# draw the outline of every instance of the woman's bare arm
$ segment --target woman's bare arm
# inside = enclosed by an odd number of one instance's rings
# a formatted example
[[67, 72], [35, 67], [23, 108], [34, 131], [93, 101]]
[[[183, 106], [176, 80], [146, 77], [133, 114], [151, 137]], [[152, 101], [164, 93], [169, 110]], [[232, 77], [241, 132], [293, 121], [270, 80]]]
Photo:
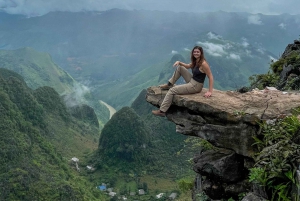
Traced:
[[191, 63], [187, 64], [179, 61], [176, 61], [173, 66], [173, 67], [178, 66], [182, 66], [188, 69], [189, 68], [191, 68]]
[[206, 62], [203, 62], [202, 67], [201, 65], [203, 72], [204, 70], [204, 73], [208, 76], [209, 80], [209, 89], [205, 94], [204, 96], [206, 97], [210, 97], [212, 95], [213, 89], [213, 85], [214, 81], [212, 73], [209, 66]]

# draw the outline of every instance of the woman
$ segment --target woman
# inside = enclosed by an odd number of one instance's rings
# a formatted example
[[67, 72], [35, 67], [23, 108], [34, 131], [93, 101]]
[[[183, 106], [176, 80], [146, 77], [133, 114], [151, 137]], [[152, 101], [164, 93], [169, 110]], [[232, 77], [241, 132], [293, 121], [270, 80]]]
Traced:
[[[176, 61], [173, 66], [174, 67], [176, 66], [177, 68], [172, 77], [167, 84], [161, 85], [160, 88], [164, 90], [169, 90], [164, 99], [161, 105], [159, 110], [151, 111], [155, 115], [164, 117], [166, 112], [169, 108], [172, 102], [174, 95], [179, 95], [199, 93], [202, 91], [204, 81], [206, 76], [209, 78], [209, 90], [203, 96], [207, 98], [212, 95], [213, 87], [213, 76], [210, 69], [209, 65], [206, 60], [204, 56], [203, 48], [199, 46], [195, 46], [191, 52], [191, 63], [187, 64], [179, 61]], [[186, 84], [174, 86], [176, 82], [181, 76], [185, 79]], [[190, 67], [192, 70], [192, 75], [188, 70]]]

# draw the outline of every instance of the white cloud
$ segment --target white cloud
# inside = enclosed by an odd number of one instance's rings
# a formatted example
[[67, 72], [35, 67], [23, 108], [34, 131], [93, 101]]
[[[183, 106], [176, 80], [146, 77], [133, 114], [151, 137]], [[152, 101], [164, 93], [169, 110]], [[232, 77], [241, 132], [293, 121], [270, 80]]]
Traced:
[[221, 56], [226, 54], [225, 50], [224, 52], [225, 47], [224, 45], [211, 43], [209, 42], [199, 42], [201, 41], [197, 42], [197, 44], [202, 45], [200, 46], [204, 46], [203, 47], [207, 53], [213, 56]]
[[265, 52], [264, 49], [260, 48], [259, 48], [256, 50], [262, 54], [266, 53]]
[[249, 46], [248, 40], [247, 39], [243, 37], [242, 39], [242, 43], [241, 43], [244, 48], [245, 46], [245, 48]]
[[263, 24], [260, 18], [260, 16], [256, 15], [252, 15], [248, 17], [248, 24], [252, 24], [261, 25]]
[[246, 55], [251, 57], [252, 56], [251, 53], [253, 53], [249, 50], [246, 50]]
[[240, 56], [236, 54], [232, 53], [230, 53], [228, 57], [227, 55], [227, 58], [237, 60], [241, 60]]
[[172, 50], [171, 54], [178, 54], [178, 51]]
[[208, 38], [211, 39], [222, 39], [222, 36], [215, 34], [211, 32], [207, 33]]
[[246, 41], [243, 41], [242, 44], [243, 47], [248, 47], [249, 45], [250, 44]]
[[184, 51], [186, 51], [190, 52], [191, 50], [187, 48], [184, 48]]
[[76, 84], [73, 88], [73, 90], [74, 92], [65, 96], [64, 99], [65, 102], [68, 107], [73, 107], [73, 106], [81, 104], [86, 103], [86, 101], [84, 97], [86, 94], [90, 92], [90, 90], [87, 86], [80, 84]]
[[278, 61], [279, 60], [269, 55], [270, 60], [274, 62]]
[[281, 22], [278, 26], [282, 29], [286, 29], [286, 24], [282, 23]]
[[228, 43], [224, 45], [224, 48], [228, 50], [229, 49], [233, 47], [230, 43]]

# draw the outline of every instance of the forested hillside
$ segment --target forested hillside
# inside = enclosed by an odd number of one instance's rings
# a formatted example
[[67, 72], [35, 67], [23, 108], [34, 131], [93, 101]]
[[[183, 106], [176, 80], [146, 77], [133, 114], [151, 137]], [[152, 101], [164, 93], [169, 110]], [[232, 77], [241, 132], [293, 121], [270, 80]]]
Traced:
[[[78, 138], [93, 142], [93, 138], [99, 137], [99, 130], [90, 124], [86, 124], [75, 119], [69, 114], [66, 107], [56, 91], [50, 88], [40, 88], [35, 91], [29, 88], [19, 75], [11, 71], [2, 68], [0, 71], [0, 143], [1, 147], [0, 152], [0, 194], [1, 200], [82, 200], [89, 200], [104, 199], [100, 192], [95, 190], [95, 186], [83, 177], [75, 172], [69, 163], [70, 157], [76, 154], [80, 158], [85, 154], [81, 151], [92, 148], [91, 144], [83, 143]], [[64, 140], [64, 138], [73, 138], [72, 143], [78, 143], [77, 147]], [[68, 147], [69, 151], [62, 150], [64, 146]], [[80, 125], [85, 127], [80, 129]]]
[[[83, 104], [93, 107], [97, 115], [98, 119], [98, 123], [96, 123], [100, 125], [101, 129], [107, 121], [109, 117], [109, 112], [107, 108], [102, 104], [91, 94], [89, 89], [85, 86], [80, 84], [75, 80], [66, 72], [64, 70], [54, 63], [51, 57], [48, 53], [44, 53], [36, 51], [35, 49], [26, 47], [14, 50], [0, 50], [0, 68], [5, 68], [13, 71], [21, 75], [24, 80], [28, 86], [32, 89], [36, 89], [40, 87], [47, 86], [54, 88], [60, 95], [62, 95], [68, 107], [77, 107]], [[51, 99], [51, 95], [47, 97]]]

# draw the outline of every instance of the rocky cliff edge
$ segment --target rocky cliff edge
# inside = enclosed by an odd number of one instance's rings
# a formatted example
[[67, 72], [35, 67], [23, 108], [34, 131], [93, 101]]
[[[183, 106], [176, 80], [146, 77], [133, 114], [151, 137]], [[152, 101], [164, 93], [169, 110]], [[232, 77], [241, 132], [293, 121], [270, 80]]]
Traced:
[[[283, 117], [290, 114], [294, 108], [300, 107], [300, 94], [295, 92], [285, 92], [277, 90], [268, 86], [265, 90], [252, 90], [251, 92], [243, 93], [232, 91], [224, 91], [214, 90], [212, 97], [206, 99], [203, 95], [207, 89], [203, 89], [201, 93], [188, 95], [175, 95], [171, 106], [166, 115], [167, 119], [175, 123], [177, 132], [186, 135], [197, 136], [206, 140], [218, 147], [235, 151], [238, 154], [249, 157], [252, 157], [255, 151], [253, 136], [259, 131], [258, 123], [264, 120], [267, 121]], [[147, 89], [146, 101], [159, 108], [167, 91], [154, 86]]]

